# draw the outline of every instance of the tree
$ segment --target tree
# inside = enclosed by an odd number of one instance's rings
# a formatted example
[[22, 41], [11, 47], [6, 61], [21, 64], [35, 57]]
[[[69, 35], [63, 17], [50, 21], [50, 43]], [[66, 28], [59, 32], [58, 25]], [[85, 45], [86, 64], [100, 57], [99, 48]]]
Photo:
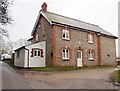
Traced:
[[8, 9], [11, 4], [12, 4], [13, 0], [0, 0], [0, 55], [4, 53], [5, 53], [5, 44], [3, 36], [7, 36], [8, 38], [8, 33], [5, 27], [6, 25], [11, 23], [12, 21], [11, 17], [9, 16]]
[[5, 30], [5, 25], [10, 24], [11, 24], [12, 20], [12, 19], [9, 15], [9, 14], [8, 10], [10, 5], [12, 4], [13, 0], [0, 0], [0, 34], [5, 35], [3, 36], [8, 36], [8, 33], [6, 29]]
[[27, 40], [25, 39], [20, 39], [14, 42], [13, 43], [13, 48], [14, 50], [26, 45], [27, 44]]
[[13, 42], [11, 41], [7, 41], [6, 43], [5, 41], [4, 52], [4, 53], [11, 54], [12, 54], [13, 50]]
[[3, 36], [0, 36], [0, 55], [3, 53], [4, 47], [5, 46]]

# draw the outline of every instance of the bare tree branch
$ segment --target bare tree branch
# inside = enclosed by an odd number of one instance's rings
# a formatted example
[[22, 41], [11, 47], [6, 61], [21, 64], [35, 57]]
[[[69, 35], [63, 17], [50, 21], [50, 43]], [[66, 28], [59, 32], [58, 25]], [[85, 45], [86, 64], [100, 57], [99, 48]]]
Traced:
[[5, 26], [12, 23], [13, 20], [12, 19], [9, 15], [9, 11], [8, 10], [10, 5], [13, 4], [13, 0], [0, 0], [0, 34], [4, 36], [7, 36], [8, 38], [8, 33], [6, 29], [4, 29], [6, 28], [2, 26]]

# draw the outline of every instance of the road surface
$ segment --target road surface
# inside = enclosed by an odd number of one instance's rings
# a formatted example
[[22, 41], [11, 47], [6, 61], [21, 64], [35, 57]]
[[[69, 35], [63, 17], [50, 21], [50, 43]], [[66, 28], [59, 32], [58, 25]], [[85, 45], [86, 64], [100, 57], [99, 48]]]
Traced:
[[115, 68], [98, 68], [94, 69], [83, 69], [72, 71], [56, 72], [49, 72], [33, 71], [24, 71], [26, 70], [21, 71], [21, 73], [24, 77], [26, 80], [27, 81], [28, 81], [32, 88], [37, 89], [119, 89], [118, 87], [113, 85], [110, 81], [109, 78], [111, 73], [115, 71]]
[[115, 71], [115, 68], [106, 68], [88, 69], [82, 69], [74, 71], [56, 72], [47, 72], [37, 71], [19, 70], [15, 70], [6, 64], [1, 62], [0, 63], [0, 69], [2, 73], [2, 88], [5, 89], [118, 89], [118, 87], [113, 85], [114, 84], [110, 83], [109, 78], [110, 74]]
[[18, 74], [15, 70], [8, 65], [0, 61], [0, 71], [2, 74], [1, 76], [0, 74], [0, 78], [3, 78], [1, 79], [2, 83], [2, 89], [31, 89], [31, 86], [26, 82], [24, 78], [22, 78], [22, 76]]

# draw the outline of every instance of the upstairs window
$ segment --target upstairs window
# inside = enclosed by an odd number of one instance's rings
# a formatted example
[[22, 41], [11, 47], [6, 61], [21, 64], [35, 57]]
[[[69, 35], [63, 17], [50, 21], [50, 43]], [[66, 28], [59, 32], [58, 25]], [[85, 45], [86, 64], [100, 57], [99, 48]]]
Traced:
[[94, 52], [95, 51], [91, 50], [89, 52], [89, 60], [94, 60]]
[[68, 40], [70, 39], [69, 30], [63, 29], [62, 32], [62, 38]]
[[63, 49], [62, 52], [62, 59], [70, 59], [70, 50], [68, 49]]
[[92, 34], [88, 34], [88, 43], [93, 43], [93, 35]]

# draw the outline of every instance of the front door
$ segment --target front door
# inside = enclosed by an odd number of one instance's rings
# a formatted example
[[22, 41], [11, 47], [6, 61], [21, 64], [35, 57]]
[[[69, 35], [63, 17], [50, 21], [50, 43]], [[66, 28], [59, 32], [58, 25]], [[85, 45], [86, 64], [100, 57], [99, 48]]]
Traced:
[[78, 67], [82, 67], [82, 51], [80, 50], [78, 50], [77, 55], [77, 65]]

